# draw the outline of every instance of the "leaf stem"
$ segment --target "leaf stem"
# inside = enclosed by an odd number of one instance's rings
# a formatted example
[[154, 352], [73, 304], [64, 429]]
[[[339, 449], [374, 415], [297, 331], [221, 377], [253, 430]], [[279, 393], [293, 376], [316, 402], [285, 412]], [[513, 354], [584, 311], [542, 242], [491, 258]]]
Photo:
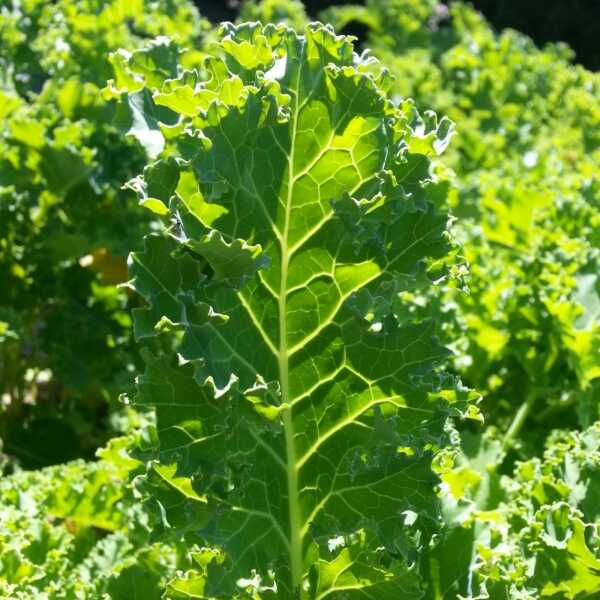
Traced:
[[551, 404], [544, 410], [540, 413], [536, 414], [535, 417], [536, 421], [541, 422], [549, 418], [554, 416], [562, 411], [566, 409], [571, 408], [576, 404], [577, 400], [576, 396], [573, 394], [565, 401], [561, 401], [555, 404]]
[[289, 358], [287, 346], [287, 279], [288, 257], [285, 245], [287, 240], [287, 225], [282, 248], [281, 283], [279, 302], [279, 318], [280, 340], [278, 361], [282, 403], [286, 408], [283, 413], [283, 421], [286, 445], [286, 466], [288, 490], [288, 504], [290, 535], [289, 539], [290, 557], [290, 563], [292, 590], [298, 589], [302, 579], [302, 543], [300, 534], [301, 520], [298, 502], [298, 472], [294, 437], [293, 408], [290, 404], [289, 393]]
[[299, 61], [295, 95], [295, 107], [292, 118], [291, 125], [290, 150], [288, 158], [288, 185], [281, 245], [280, 285], [278, 302], [279, 316], [279, 337], [278, 362], [282, 404], [287, 407], [283, 413], [283, 421], [286, 445], [286, 461], [288, 496], [289, 526], [289, 547], [292, 595], [296, 593], [301, 587], [303, 571], [302, 548], [301, 519], [298, 494], [298, 468], [295, 447], [295, 438], [293, 416], [293, 408], [290, 404], [289, 383], [289, 353], [287, 335], [287, 311], [289, 252], [289, 231], [294, 182], [294, 162], [298, 115], [298, 99], [302, 60]]
[[510, 445], [518, 435], [524, 424], [537, 398], [537, 393], [532, 390], [527, 395], [525, 402], [521, 404], [514, 417], [504, 437], [504, 446], [506, 447]]

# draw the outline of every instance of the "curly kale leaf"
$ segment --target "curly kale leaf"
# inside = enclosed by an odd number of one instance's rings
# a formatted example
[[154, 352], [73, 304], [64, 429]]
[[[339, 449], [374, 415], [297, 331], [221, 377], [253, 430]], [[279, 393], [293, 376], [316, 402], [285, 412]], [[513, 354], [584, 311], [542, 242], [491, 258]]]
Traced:
[[201, 543], [197, 572], [171, 584], [172, 595], [188, 593], [200, 597], [324, 597], [417, 598], [422, 594], [416, 555], [435, 529], [439, 514], [431, 461], [436, 451], [447, 443], [444, 425], [449, 414], [473, 413], [470, 394], [437, 369], [450, 353], [436, 338], [436, 323], [405, 312], [400, 295], [439, 278], [450, 269], [455, 252], [445, 205], [446, 184], [432, 160], [453, 132], [449, 122], [429, 114], [421, 120], [410, 102], [394, 107], [381, 87], [386, 77], [367, 74], [348, 38], [336, 36], [328, 26], [309, 25], [301, 35], [284, 26], [225, 25], [220, 40], [202, 72], [183, 71], [160, 84], [158, 74], [139, 73], [134, 61], [119, 63], [119, 81], [145, 81], [144, 92], [179, 115], [177, 125], [161, 126], [170, 156], [151, 165], [132, 183], [149, 209], [168, 214], [173, 224], [170, 237], [148, 235], [144, 251], [130, 256], [131, 284], [148, 302], [135, 313], [136, 336], [146, 344], [146, 372], [139, 377], [136, 404], [157, 409], [158, 449], [145, 480], [159, 507], [163, 525]]

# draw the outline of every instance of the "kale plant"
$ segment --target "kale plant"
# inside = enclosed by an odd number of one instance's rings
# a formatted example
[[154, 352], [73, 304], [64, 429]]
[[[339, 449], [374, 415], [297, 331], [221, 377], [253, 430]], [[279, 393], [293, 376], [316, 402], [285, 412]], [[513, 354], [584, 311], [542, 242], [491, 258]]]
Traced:
[[450, 353], [436, 338], [436, 322], [412, 310], [405, 295], [420, 294], [455, 272], [456, 255], [445, 204], [448, 183], [434, 161], [452, 136], [453, 124], [428, 112], [421, 118], [409, 101], [394, 105], [385, 94], [386, 71], [374, 75], [370, 59], [355, 55], [351, 40], [318, 23], [308, 26], [301, 35], [283, 26], [228, 23], [201, 70], [149, 69], [134, 56], [119, 62], [107, 94], [123, 98], [123, 111], [132, 110], [131, 94], [145, 94], [154, 115], [160, 108], [167, 120], [154, 129], [167, 140], [164, 155], [129, 184], [147, 207], [171, 221], [170, 236], [147, 235], [144, 251], [130, 255], [131, 286], [145, 298], [147, 306], [135, 311], [135, 335], [145, 346], [146, 372], [139, 378], [136, 405], [156, 407], [158, 441], [144, 481], [165, 529], [189, 540], [198, 568], [170, 585], [171, 593], [199, 597], [323, 598], [328, 597], [419, 598], [422, 590], [419, 556], [440, 523], [433, 458], [447, 444], [446, 423], [449, 415], [475, 415], [471, 394], [439, 369]]

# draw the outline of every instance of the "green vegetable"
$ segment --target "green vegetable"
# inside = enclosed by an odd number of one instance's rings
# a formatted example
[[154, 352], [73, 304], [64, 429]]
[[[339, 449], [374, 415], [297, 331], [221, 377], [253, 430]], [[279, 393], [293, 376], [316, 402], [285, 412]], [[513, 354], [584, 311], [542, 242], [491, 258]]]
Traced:
[[600, 427], [596, 425], [582, 432], [555, 432], [549, 436], [543, 457], [518, 463], [511, 477], [501, 474], [500, 469], [504, 454], [502, 441], [492, 427], [483, 436], [463, 435], [462, 446], [454, 467], [442, 475], [446, 491], [443, 497], [444, 517], [447, 525], [430, 557], [430, 590], [434, 598], [475, 598], [574, 599], [594, 598], [600, 591], [600, 560], [598, 544], [600, 473]]
[[147, 518], [126, 483], [129, 476], [139, 468], [140, 463], [125, 454], [135, 436], [112, 439], [107, 448], [100, 450], [98, 463], [78, 461], [34, 471], [23, 471], [4, 478], [0, 483], [0, 595], [4, 598], [23, 600], [98, 598], [108, 597], [114, 600], [128, 600], [134, 597], [149, 600], [159, 600], [168, 580], [173, 577], [177, 569], [188, 565], [176, 546], [151, 541]]
[[456, 171], [457, 193], [449, 202], [458, 218], [457, 231], [470, 267], [469, 295], [450, 289], [442, 312], [456, 353], [455, 367], [465, 383], [483, 393], [482, 411], [488, 423], [498, 425], [523, 459], [541, 452], [549, 430], [558, 427], [587, 427], [599, 418], [600, 362], [600, 325], [597, 308], [600, 298], [599, 190], [592, 174], [600, 169], [599, 125], [600, 76], [570, 64], [571, 53], [563, 46], [551, 46], [539, 51], [527, 37], [510, 30], [497, 36], [479, 13], [459, 2], [453, 2], [449, 12], [430, 0], [370, 0], [365, 7], [341, 6], [322, 15], [340, 29], [352, 21], [362, 23], [369, 28], [368, 45], [395, 77], [391, 92], [397, 99], [409, 94], [419, 107], [433, 107], [449, 115], [457, 124], [460, 134], [448, 153], [448, 163]]
[[100, 92], [111, 72], [109, 53], [123, 47], [134, 50], [150, 36], [176, 34], [190, 46], [184, 60], [198, 63], [205, 24], [185, 0], [136, 1], [59, 0], [55, 2], [7, 0], [0, 9], [0, 281], [0, 322], [8, 324], [8, 336], [0, 323], [0, 433], [9, 461], [33, 468], [91, 455], [111, 435], [106, 413], [115, 411], [116, 397], [128, 386], [138, 357], [131, 343], [130, 300], [114, 286], [127, 278], [125, 258], [136, 233], [147, 228], [148, 218], [136, 208], [134, 194], [120, 187], [138, 171], [146, 158], [143, 147], [121, 135], [113, 122], [114, 107], [102, 99]]
[[[350, 41], [322, 25], [309, 25], [301, 36], [285, 26], [226, 25], [202, 72], [186, 72], [160, 83], [161, 62], [145, 80], [154, 101], [179, 114], [166, 148], [171, 156], [150, 164], [133, 184], [143, 201], [170, 208], [171, 236], [147, 236], [145, 250], [130, 256], [131, 286], [147, 299], [147, 307], [135, 311], [136, 338], [149, 343], [135, 404], [156, 407], [158, 447], [145, 480], [166, 529], [206, 547], [196, 558], [198, 570], [171, 585], [173, 593], [195, 597], [285, 597], [322, 598], [344, 594], [373, 598], [421, 597], [418, 551], [426, 546], [439, 517], [431, 459], [447, 442], [443, 427], [448, 415], [476, 415], [471, 394], [437, 368], [449, 354], [436, 338], [436, 323], [405, 311], [403, 294], [432, 286], [451, 270], [454, 254], [445, 206], [447, 184], [434, 159], [452, 137], [453, 124], [428, 112], [422, 120], [409, 101], [394, 107], [381, 88], [385, 74], [375, 78], [355, 56]], [[137, 59], [118, 64], [117, 80], [135, 80]], [[128, 100], [122, 86], [112, 92]]]
[[[238, 25], [212, 29], [186, 0], [7, 0], [0, 7], [0, 282], [0, 597], [14, 599], [240, 599], [589, 600], [600, 597], [600, 185], [600, 76], [571, 63], [572, 53], [560, 44], [539, 49], [517, 31], [493, 32], [481, 15], [459, 1], [446, 8], [434, 0], [368, 0], [364, 6], [340, 5], [321, 15], [339, 31], [366, 31], [365, 53], [325, 25], [309, 24], [300, 0], [245, 1]], [[128, 287], [124, 256], [132, 249]], [[110, 402], [123, 391], [124, 407]]]

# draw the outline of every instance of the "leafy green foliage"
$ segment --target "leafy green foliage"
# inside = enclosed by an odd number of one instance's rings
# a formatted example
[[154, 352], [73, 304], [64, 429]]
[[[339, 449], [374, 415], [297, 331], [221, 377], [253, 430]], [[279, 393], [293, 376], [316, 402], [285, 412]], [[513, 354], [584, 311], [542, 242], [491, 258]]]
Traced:
[[0, 481], [0, 500], [2, 504], [0, 515], [0, 595], [21, 600], [33, 598], [66, 599], [107, 597], [115, 600], [138, 599], [159, 599], [167, 582], [185, 562], [175, 546], [151, 542], [147, 519], [125, 482], [141, 464], [127, 456], [126, 450], [134, 439], [125, 437], [112, 439], [109, 446], [99, 452], [99, 461], [94, 463], [78, 461], [34, 471], [19, 472]]
[[[192, 6], [182, 1], [59, 0], [53, 3], [35, 0], [25, 2], [4, 2], [0, 11], [0, 274], [4, 289], [0, 297], [0, 436], [4, 441], [4, 451], [25, 466], [34, 467], [91, 454], [107, 435], [106, 404], [128, 385], [136, 358], [130, 343], [130, 322], [127, 295], [113, 286], [126, 279], [125, 257], [136, 234], [149, 221], [135, 208], [133, 193], [119, 188], [139, 170], [145, 159], [144, 149], [128, 138], [123, 137], [112, 123], [114, 107], [102, 99], [100, 92], [111, 72], [108, 54], [121, 47], [136, 48], [149, 36], [177, 34], [184, 42], [200, 36], [204, 26]], [[187, 53], [186, 60], [193, 62], [199, 58], [199, 50]]]
[[284, 24], [297, 30], [301, 30], [307, 25], [308, 21], [304, 6], [300, 0], [263, 0], [260, 2], [249, 0], [244, 2], [241, 8], [239, 18], [240, 23], [258, 21], [264, 24], [272, 23], [275, 24]]
[[447, 490], [444, 500], [444, 514], [447, 525], [439, 545], [431, 554], [431, 585], [439, 598], [521, 598], [531, 600], [539, 598], [571, 599], [592, 598], [600, 592], [600, 561], [598, 544], [600, 473], [600, 428], [597, 424], [582, 432], [556, 432], [549, 436], [544, 457], [518, 463], [512, 476], [501, 475], [499, 470], [504, 454], [503, 445], [491, 428], [482, 436], [463, 435], [463, 448], [453, 469], [442, 475]]
[[351, 20], [360, 21], [370, 28], [369, 45], [396, 77], [393, 86], [399, 96], [411, 95], [421, 105], [444, 111], [458, 124], [460, 133], [448, 156], [457, 176], [458, 193], [451, 203], [459, 219], [460, 239], [471, 267], [470, 294], [449, 292], [446, 309], [455, 311], [457, 322], [452, 334], [457, 352], [456, 367], [466, 383], [484, 393], [482, 409], [489, 422], [497, 424], [519, 443], [518, 430], [528, 418], [527, 441], [521, 440], [524, 455], [535, 453], [542, 447], [549, 427], [569, 425], [586, 427], [598, 419], [598, 391], [600, 383], [600, 328], [597, 309], [599, 298], [599, 189], [592, 176], [600, 164], [598, 140], [600, 77], [569, 64], [570, 53], [562, 45], [538, 51], [528, 38], [510, 30], [497, 37], [479, 14], [457, 1], [448, 15], [435, 3], [420, 0], [370, 1], [366, 7], [333, 8], [325, 17], [341, 28]]
[[[428, 600], [581, 600], [600, 597], [599, 500], [600, 481], [599, 198], [599, 76], [571, 64], [571, 52], [561, 45], [538, 49], [524, 36], [510, 31], [496, 35], [477, 12], [457, 1], [447, 9], [433, 0], [368, 0], [365, 6], [338, 6], [321, 17], [339, 31], [367, 27], [369, 47], [389, 71], [324, 25], [310, 25], [299, 0], [244, 2], [239, 21], [261, 21], [212, 32], [185, 0], [9, 0], [0, 7], [0, 369], [0, 467], [11, 473], [0, 481], [0, 597], [37, 598], [409, 598]], [[140, 371], [130, 333], [142, 344], [145, 366], [131, 407], [107, 414], [107, 400], [127, 388], [133, 372]], [[457, 417], [478, 417], [472, 393], [442, 369], [449, 361], [466, 384], [484, 392], [485, 429]], [[82, 461], [107, 439], [111, 429], [130, 432], [99, 451], [95, 462]], [[431, 107], [456, 121], [458, 133], [440, 162], [454, 127], [426, 110]], [[124, 256], [131, 249], [131, 292], [114, 286], [126, 278]], [[156, 412], [157, 428], [145, 421]], [[285, 23], [301, 33], [267, 23]]]
[[446, 416], [475, 415], [470, 394], [436, 368], [449, 354], [435, 337], [435, 322], [406, 312], [400, 296], [430, 286], [452, 270], [454, 252], [444, 203], [448, 186], [434, 159], [452, 135], [452, 124], [429, 113], [422, 120], [409, 101], [394, 107], [381, 88], [383, 80], [366, 73], [366, 66], [353, 53], [350, 41], [322, 25], [309, 25], [301, 36], [285, 26], [227, 25], [201, 71], [182, 71], [172, 80], [169, 51], [150, 73], [140, 70], [136, 57], [119, 62], [113, 91], [132, 109], [120, 82], [144, 80], [154, 102], [178, 114], [166, 147], [172, 155], [149, 165], [132, 184], [150, 210], [167, 212], [173, 225], [169, 237], [148, 235], [144, 250], [130, 256], [131, 286], [145, 298], [148, 306], [135, 310], [135, 336], [151, 344], [134, 403], [156, 408], [158, 444], [145, 481], [167, 530], [207, 547], [195, 558], [201, 568], [170, 585], [174, 596], [322, 598], [333, 596], [395, 598], [400, 588], [407, 597], [421, 597], [418, 551], [426, 546], [439, 518], [431, 458], [446, 442]]

